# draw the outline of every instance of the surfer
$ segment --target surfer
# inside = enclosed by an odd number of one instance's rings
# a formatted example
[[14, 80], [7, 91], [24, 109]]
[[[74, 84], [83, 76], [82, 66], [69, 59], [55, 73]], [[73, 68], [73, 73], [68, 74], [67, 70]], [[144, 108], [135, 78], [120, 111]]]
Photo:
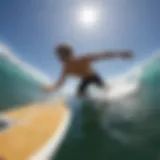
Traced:
[[57, 91], [63, 84], [68, 76], [73, 76], [80, 77], [81, 79], [81, 81], [77, 89], [77, 96], [86, 96], [86, 91], [87, 87], [91, 84], [94, 84], [100, 87], [105, 88], [106, 88], [105, 84], [104, 82], [96, 72], [92, 69], [91, 64], [94, 62], [102, 60], [107, 60], [115, 58], [121, 58], [125, 59], [132, 58], [132, 52], [127, 50], [125, 51], [104, 51], [104, 52], [85, 54], [87, 55], [77, 57], [74, 53], [74, 49], [70, 45], [66, 44], [61, 44], [57, 46], [55, 50], [56, 52], [56, 54], [60, 60], [62, 64], [62, 71], [61, 75], [59, 79], [56, 84], [44, 86], [43, 89], [48, 92]]

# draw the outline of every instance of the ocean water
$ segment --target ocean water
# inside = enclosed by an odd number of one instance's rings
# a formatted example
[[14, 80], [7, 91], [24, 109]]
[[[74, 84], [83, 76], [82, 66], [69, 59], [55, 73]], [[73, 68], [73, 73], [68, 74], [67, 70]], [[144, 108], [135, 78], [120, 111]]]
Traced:
[[5, 110], [9, 108], [12, 108], [21, 106], [38, 101], [43, 101], [46, 97], [46, 96], [41, 90], [42, 81], [39, 79], [37, 74], [34, 75], [32, 72], [32, 74], [25, 69], [25, 67], [22, 67], [23, 62], [22, 62], [14, 57], [10, 56], [6, 53], [0, 52], [0, 110]]
[[[124, 78], [116, 79], [116, 83], [113, 82], [111, 89], [106, 93], [100, 94], [104, 97], [100, 99], [91, 98], [84, 100], [80, 100], [73, 98], [67, 100], [69, 106], [73, 114], [73, 118], [68, 133], [55, 157], [52, 159], [57, 160], [107, 160], [105, 159], [114, 160], [160, 160], [160, 54], [150, 59], [142, 65], [137, 67], [128, 73]], [[0, 49], [0, 109], [2, 110], [22, 106], [30, 103], [44, 101], [48, 96], [43, 93], [40, 86], [44, 83], [39, 75], [35, 72], [35, 74], [31, 73], [24, 69], [19, 61], [13, 59], [13, 57], [3, 53], [2, 54]]]
[[[122, 160], [160, 160], [160, 55], [152, 58], [146, 63], [135, 71], [133, 75], [132, 76], [132, 72], [127, 79], [120, 85], [121, 90], [116, 96], [112, 96], [118, 92], [111, 93], [109, 99], [105, 98], [100, 100], [91, 99], [85, 100], [80, 101], [80, 100], [73, 99], [68, 102], [71, 107], [73, 114], [73, 118], [71, 126], [67, 135], [57, 154], [53, 159], [56, 160]], [[134, 80], [137, 83], [133, 83], [133, 76], [134, 74]], [[135, 76], [135, 72], [139, 74]]]

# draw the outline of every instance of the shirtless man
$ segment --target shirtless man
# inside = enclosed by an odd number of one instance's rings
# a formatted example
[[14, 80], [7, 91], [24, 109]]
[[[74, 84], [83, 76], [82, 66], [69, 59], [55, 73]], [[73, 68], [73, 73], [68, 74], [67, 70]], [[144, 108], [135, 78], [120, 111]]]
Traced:
[[67, 76], [76, 76], [81, 78], [81, 82], [77, 90], [77, 96], [85, 96], [88, 85], [93, 84], [97, 85], [97, 86], [105, 88], [105, 86], [104, 82], [95, 72], [90, 65], [94, 62], [107, 59], [120, 58], [126, 59], [128, 58], [132, 58], [132, 56], [133, 56], [131, 51], [107, 51], [96, 53], [89, 54], [84, 56], [76, 57], [74, 54], [74, 52], [73, 47], [67, 44], [61, 44], [56, 47], [56, 54], [59, 58], [62, 63], [62, 66], [63, 70], [61, 75], [59, 79], [55, 85], [51, 85], [45, 86], [43, 87], [45, 91], [49, 92], [58, 90], [61, 87], [65, 80]]

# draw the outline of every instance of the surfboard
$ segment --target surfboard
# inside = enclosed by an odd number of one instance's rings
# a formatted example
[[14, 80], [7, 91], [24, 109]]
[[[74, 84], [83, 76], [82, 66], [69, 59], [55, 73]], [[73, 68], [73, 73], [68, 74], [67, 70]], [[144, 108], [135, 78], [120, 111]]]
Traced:
[[48, 160], [51, 156], [54, 157], [67, 132], [71, 119], [71, 114], [64, 101], [60, 101], [52, 103], [36, 104], [23, 107], [6, 112], [2, 113], [3, 117], [7, 118], [10, 123], [0, 131], [0, 158], [7, 160]]

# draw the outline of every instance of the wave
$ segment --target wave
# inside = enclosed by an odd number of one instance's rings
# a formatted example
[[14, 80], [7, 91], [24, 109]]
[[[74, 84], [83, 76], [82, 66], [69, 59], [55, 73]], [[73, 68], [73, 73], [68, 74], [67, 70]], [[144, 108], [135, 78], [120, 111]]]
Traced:
[[160, 151], [160, 140], [159, 136], [160, 132], [160, 125], [159, 127], [160, 119], [160, 54], [158, 54], [151, 58], [145, 63], [135, 67], [123, 77], [123, 76], [115, 80], [115, 84], [113, 83], [109, 93], [104, 93], [103, 99], [93, 99], [81, 100], [72, 99], [69, 103], [74, 115], [73, 121], [69, 132], [61, 148], [57, 154], [56, 160], [68, 159], [72, 160], [76, 159], [79, 160], [83, 159], [86, 160], [90, 159], [95, 160], [103, 160], [110, 159], [115, 160], [119, 159], [128, 160], [143, 160], [141, 159], [150, 160], [158, 160]]
[[[160, 54], [158, 53], [147, 61], [142, 64], [138, 67], [133, 68], [125, 78], [123, 82], [119, 84], [120, 86], [116, 97], [114, 97], [114, 89], [116, 93], [118, 87], [113, 89], [110, 99], [110, 107], [108, 111], [109, 117], [106, 121], [108, 125], [109, 130], [112, 135], [116, 135], [119, 140], [125, 139], [125, 141], [133, 145], [133, 143], [136, 144], [143, 145], [147, 143], [150, 137], [155, 138], [153, 134], [160, 134], [160, 127], [157, 126], [160, 121], [159, 115], [160, 111]], [[129, 132], [126, 132], [126, 128], [123, 126], [123, 122], [128, 124], [129, 128], [130, 126]], [[121, 123], [122, 128], [117, 127]]]
[[39, 100], [40, 100], [47, 96], [41, 91], [40, 86], [45, 83], [49, 83], [49, 79], [33, 67], [30, 65], [24, 62], [14, 55], [5, 45], [1, 44], [0, 45], [0, 109], [5, 109], [16, 106], [23, 105]]

